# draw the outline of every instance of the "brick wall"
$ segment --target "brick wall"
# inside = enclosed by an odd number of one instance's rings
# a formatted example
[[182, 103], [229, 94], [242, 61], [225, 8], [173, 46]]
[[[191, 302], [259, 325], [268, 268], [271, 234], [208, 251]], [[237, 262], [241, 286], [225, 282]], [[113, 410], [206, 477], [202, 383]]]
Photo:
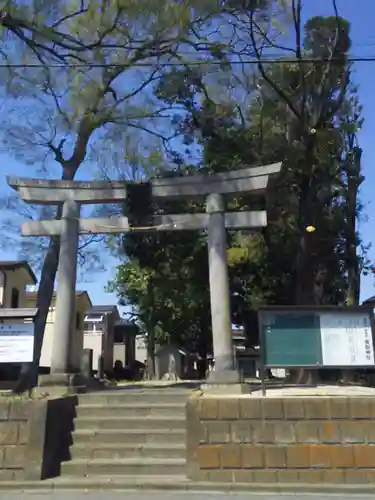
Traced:
[[28, 405], [21, 402], [0, 401], [0, 480], [4, 481], [22, 478], [25, 466], [26, 450], [28, 439]]
[[188, 474], [191, 479], [217, 482], [290, 483], [364, 484], [375, 483], [375, 397], [320, 397], [270, 398], [250, 397], [216, 398], [195, 395], [187, 403], [187, 458]]
[[69, 451], [70, 440], [77, 401], [74, 396], [47, 400], [33, 400], [17, 401], [6, 399], [0, 399], [0, 481], [23, 480], [36, 480], [59, 475], [61, 461], [67, 458]]

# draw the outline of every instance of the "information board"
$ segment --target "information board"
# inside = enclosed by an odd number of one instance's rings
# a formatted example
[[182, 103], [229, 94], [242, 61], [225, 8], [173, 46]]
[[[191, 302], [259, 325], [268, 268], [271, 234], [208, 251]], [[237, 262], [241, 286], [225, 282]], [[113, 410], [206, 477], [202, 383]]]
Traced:
[[348, 310], [342, 308], [327, 310], [301, 310], [281, 309], [277, 310], [272, 308], [271, 310], [261, 310], [259, 316], [259, 322], [263, 362], [266, 367], [301, 367], [305, 366], [330, 367], [358, 367], [375, 366], [373, 334], [371, 326], [372, 312], [361, 308]]
[[33, 361], [34, 341], [34, 323], [4, 323], [0, 325], [0, 363], [27, 363]]
[[344, 314], [324, 313], [319, 313], [323, 365], [334, 366], [365, 366], [374, 364], [374, 352], [371, 325], [369, 316], [364, 313], [348, 313]]

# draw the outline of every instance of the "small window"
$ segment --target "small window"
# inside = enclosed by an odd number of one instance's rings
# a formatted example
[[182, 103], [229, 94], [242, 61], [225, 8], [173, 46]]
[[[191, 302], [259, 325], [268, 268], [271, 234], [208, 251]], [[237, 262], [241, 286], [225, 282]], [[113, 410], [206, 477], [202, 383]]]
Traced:
[[95, 330], [94, 325], [94, 324], [90, 322], [86, 322], [85, 320], [84, 325], [84, 331], [86, 332], [90, 332]]
[[120, 328], [115, 328], [114, 333], [114, 343], [124, 343], [124, 333], [122, 329]]
[[19, 306], [19, 290], [16, 288], [12, 288], [11, 295], [11, 308], [18, 308]]

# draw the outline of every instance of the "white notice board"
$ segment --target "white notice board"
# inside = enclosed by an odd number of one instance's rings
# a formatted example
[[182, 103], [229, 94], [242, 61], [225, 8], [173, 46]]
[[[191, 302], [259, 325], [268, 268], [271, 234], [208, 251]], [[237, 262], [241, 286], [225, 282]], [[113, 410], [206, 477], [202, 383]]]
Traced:
[[0, 363], [25, 363], [33, 361], [34, 339], [34, 323], [19, 323], [21, 324], [12, 323], [4, 324], [0, 324]]
[[320, 318], [320, 327], [323, 365], [328, 366], [369, 366], [374, 365], [374, 350], [370, 317], [369, 312], [345, 313], [335, 313], [325, 312], [319, 314]]

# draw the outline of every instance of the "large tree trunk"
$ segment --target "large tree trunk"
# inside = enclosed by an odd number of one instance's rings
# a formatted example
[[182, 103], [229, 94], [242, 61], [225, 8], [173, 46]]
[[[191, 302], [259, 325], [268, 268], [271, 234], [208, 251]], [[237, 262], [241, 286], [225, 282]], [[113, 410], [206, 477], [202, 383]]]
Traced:
[[[299, 199], [299, 233], [300, 237], [297, 251], [294, 286], [294, 303], [297, 305], [317, 305], [319, 300], [315, 292], [315, 271], [312, 259], [312, 235], [306, 231], [307, 226], [313, 224], [312, 201], [312, 188], [310, 184], [310, 175], [308, 175], [301, 184]], [[290, 383], [301, 385], [310, 385], [318, 383], [319, 379], [319, 374], [317, 370], [301, 369], [292, 369], [289, 373], [289, 379]], [[311, 148], [307, 147], [305, 157], [305, 166], [311, 164], [312, 160], [309, 156], [313, 154]], [[313, 168], [308, 168], [309, 173]]]
[[[311, 305], [315, 303], [314, 290], [314, 269], [312, 265], [312, 234], [306, 231], [307, 226], [312, 225], [314, 217], [312, 206], [312, 187], [310, 183], [310, 175], [307, 175], [301, 183], [299, 196], [298, 221], [299, 243], [297, 250], [294, 287], [295, 297], [295, 304], [300, 305]], [[311, 163], [308, 151], [306, 151], [305, 162]], [[310, 167], [308, 170], [311, 171]]]
[[[347, 259], [348, 279], [347, 306], [355, 306], [359, 305], [360, 299], [360, 278], [359, 261], [357, 253], [357, 240], [356, 229], [357, 207], [357, 198], [359, 187], [361, 183], [361, 177], [360, 172], [361, 150], [358, 148], [352, 158], [353, 165], [349, 164], [348, 178], [347, 211], [347, 224], [346, 245]], [[341, 374], [341, 381], [345, 384], [353, 383], [355, 379], [356, 374], [354, 370], [343, 370]]]
[[155, 337], [154, 328], [152, 324], [147, 330], [147, 364], [145, 374], [145, 380], [155, 380]]
[[45, 327], [53, 294], [55, 280], [58, 264], [60, 243], [58, 238], [51, 238], [48, 250], [44, 260], [37, 296], [36, 307], [38, 310], [38, 315], [35, 323], [34, 336], [34, 340], [35, 344], [34, 349], [35, 357], [33, 363], [22, 364], [18, 381], [14, 389], [14, 393], [22, 393], [36, 386], [38, 382], [38, 372], [44, 336]]
[[357, 254], [357, 238], [356, 229], [357, 207], [357, 198], [359, 187], [361, 183], [360, 170], [360, 163], [361, 153], [357, 154], [354, 160], [355, 161], [354, 172], [350, 172], [348, 176], [348, 188], [347, 211], [347, 224], [348, 224], [346, 240], [348, 266], [348, 281], [347, 304], [351, 306], [359, 305], [360, 297], [360, 281], [359, 260]]

